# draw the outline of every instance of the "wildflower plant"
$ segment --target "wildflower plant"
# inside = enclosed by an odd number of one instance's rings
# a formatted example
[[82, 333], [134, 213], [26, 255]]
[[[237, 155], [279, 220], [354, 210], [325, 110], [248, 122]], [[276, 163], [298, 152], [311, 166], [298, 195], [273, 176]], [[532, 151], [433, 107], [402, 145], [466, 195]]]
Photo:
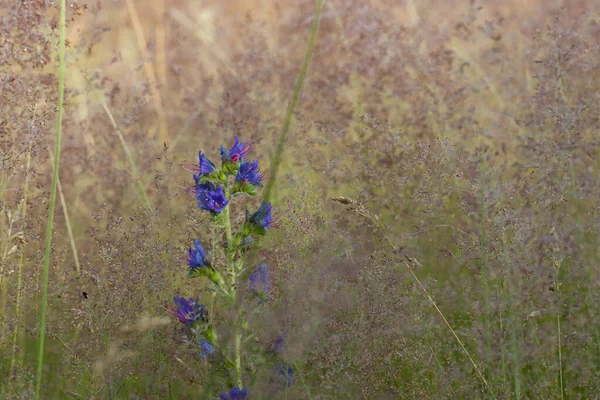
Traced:
[[[188, 267], [188, 277], [206, 279], [213, 294], [219, 295], [225, 306], [234, 310], [234, 320], [228, 322], [233, 331], [233, 349], [222, 348], [217, 339], [217, 319], [195, 298], [188, 299], [178, 296], [174, 297], [175, 307], [167, 310], [194, 333], [200, 359], [221, 371], [225, 370], [228, 381], [228, 391], [221, 393], [220, 399], [248, 399], [249, 393], [242, 371], [242, 357], [244, 338], [254, 336], [248, 331], [248, 323], [241, 306], [241, 297], [238, 293], [242, 280], [246, 279], [250, 297], [258, 298], [260, 306], [270, 299], [271, 279], [267, 264], [261, 263], [256, 270], [248, 275], [243, 259], [244, 251], [254, 243], [253, 236], [266, 234], [270, 228], [277, 226], [277, 220], [272, 216], [272, 204], [263, 201], [257, 210], [252, 213], [246, 208], [245, 218], [237, 228], [232, 224], [231, 209], [234, 198], [257, 195], [265, 176], [259, 169], [258, 160], [246, 161], [251, 145], [239, 141], [236, 135], [234, 144], [228, 149], [220, 147], [221, 165], [217, 166], [203, 153], [199, 151], [197, 164], [189, 163], [183, 167], [193, 174], [194, 185], [188, 190], [196, 196], [198, 208], [208, 213], [215, 226], [224, 231], [226, 239], [224, 265], [212, 265], [199, 239], [195, 239], [189, 248], [187, 256], [182, 260]], [[292, 369], [279, 360], [273, 360], [273, 366], [279, 374], [284, 365], [285, 386], [293, 384]], [[279, 339], [278, 349], [283, 346], [283, 334]], [[210, 259], [220, 259], [214, 255]], [[215, 308], [211, 305], [210, 312]]]

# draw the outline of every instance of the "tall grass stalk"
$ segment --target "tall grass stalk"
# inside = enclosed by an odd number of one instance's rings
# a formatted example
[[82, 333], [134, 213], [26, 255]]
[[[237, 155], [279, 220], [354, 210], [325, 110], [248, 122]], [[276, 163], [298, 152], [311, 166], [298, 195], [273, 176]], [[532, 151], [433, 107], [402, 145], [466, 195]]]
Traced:
[[480, 257], [482, 261], [481, 270], [481, 281], [484, 304], [484, 309], [482, 321], [486, 344], [486, 353], [485, 357], [487, 366], [490, 366], [492, 361], [492, 331], [490, 305], [490, 286], [489, 282], [490, 278], [488, 257], [487, 250], [487, 242], [486, 213], [484, 187], [484, 174], [487, 169], [487, 165], [482, 161], [481, 170], [481, 175], [479, 185], [479, 202], [480, 236]]
[[285, 115], [283, 124], [280, 131], [278, 144], [272, 160], [269, 172], [269, 177], [265, 187], [264, 198], [264, 202], [270, 202], [272, 198], [272, 191], [276, 180], [276, 176], [282, 159], [283, 150], [291, 125], [293, 115], [300, 98], [304, 86], [304, 82], [308, 72], [317, 39], [321, 16], [324, 4], [324, 0], [316, 0], [315, 4], [315, 8], [312, 20], [311, 30], [304, 61], [301, 67], [292, 96]]
[[117, 124], [112, 114], [105, 101], [103, 99], [102, 104], [104, 109], [107, 114], [116, 133], [124, 150], [127, 159], [130, 165], [132, 172], [137, 183], [143, 200], [148, 209], [151, 209], [151, 204], [149, 198], [145, 189], [140, 175], [135, 163], [135, 161], [124, 138], [122, 133]]
[[[504, 332], [505, 332], [505, 325], [503, 315], [504, 310], [499, 310], [499, 329], [500, 333], [499, 342], [499, 346], [501, 357], [500, 363], [501, 369], [501, 381], [503, 389], [506, 390], [506, 386], [507, 382], [506, 378], [507, 374], [506, 359], [505, 352], [506, 354], [506, 348]], [[501, 293], [501, 286], [506, 282], [500, 282], [496, 287], [496, 293], [498, 299], [503, 299], [502, 293], [504, 292], [503, 287]]]
[[[58, 177], [57, 185], [64, 216], [70, 245], [72, 251], [77, 273], [79, 276], [81, 273], [80, 263], [79, 260], [78, 253], [74, 238], [67, 205], [65, 199], [60, 180]], [[51, 161], [54, 162], [54, 157], [50, 149], [48, 149]]]
[[[15, 224], [15, 213], [9, 212], [8, 215], [8, 227], [2, 230], [6, 233], [6, 240], [4, 248], [2, 252], [2, 258], [0, 262], [0, 318], [4, 319], [7, 300], [8, 284], [8, 280], [4, 277], [6, 262], [11, 250], [11, 245], [14, 233], [13, 232], [13, 228]], [[3, 325], [0, 330], [0, 338], [2, 338], [4, 334], [4, 330], [5, 326]]]
[[[17, 278], [16, 307], [15, 305], [15, 317], [17, 321], [14, 328], [13, 335], [13, 345], [11, 359], [10, 377], [13, 375], [17, 354], [18, 334], [20, 322], [22, 286], [23, 267], [25, 255], [24, 248], [22, 248], [19, 259]], [[27, 211], [27, 200], [29, 185], [31, 161], [31, 150], [32, 142], [30, 142], [27, 153], [26, 172], [23, 193], [23, 200], [21, 204], [22, 209], [21, 212], [21, 217], [26, 221]]]
[[35, 383], [35, 399], [40, 399], [40, 391], [42, 379], [44, 348], [46, 325], [46, 315], [49, 269], [52, 234], [54, 214], [56, 199], [62, 130], [63, 109], [65, 78], [65, 36], [66, 0], [60, 0], [60, 10], [59, 27], [60, 31], [59, 48], [59, 82], [58, 105], [57, 125], [53, 174], [47, 224], [42, 287], [39, 340], [37, 364]]
[[563, 373], [563, 361], [562, 340], [561, 317], [562, 303], [560, 275], [562, 266], [564, 260], [557, 260], [556, 257], [553, 261], [554, 263], [555, 271], [554, 288], [556, 292], [557, 298], [558, 307], [556, 315], [557, 343], [558, 362], [559, 372], [559, 380], [560, 396], [561, 400], [564, 400], [565, 394], [564, 380]]
[[516, 400], [520, 400], [521, 396], [521, 369], [519, 351], [519, 346], [517, 332], [517, 319], [514, 308], [514, 297], [513, 279], [516, 279], [512, 275], [513, 268], [506, 244], [506, 238], [503, 236], [503, 248], [505, 264], [504, 279], [504, 303], [505, 301], [508, 317], [508, 322], [510, 326], [511, 346], [511, 352], [513, 371], [514, 395]]
[[[159, 122], [159, 135], [161, 142], [165, 143], [169, 140], [169, 136], [167, 120], [163, 105], [162, 99], [159, 90], [159, 86], [153, 66], [147, 48], [148, 48], [143, 29], [133, 0], [126, 0], [129, 15], [130, 15], [138, 44], [142, 56], [144, 68], [146, 74], [150, 85], [150, 90]], [[162, 45], [163, 41], [159, 41], [159, 45]]]

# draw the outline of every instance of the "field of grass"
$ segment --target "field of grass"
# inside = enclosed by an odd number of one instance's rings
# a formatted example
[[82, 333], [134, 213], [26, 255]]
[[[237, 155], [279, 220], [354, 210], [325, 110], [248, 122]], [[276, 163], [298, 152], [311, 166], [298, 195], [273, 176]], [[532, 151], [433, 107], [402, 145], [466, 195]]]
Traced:
[[[223, 363], [202, 361], [191, 331], [166, 311], [175, 296], [198, 297], [215, 318], [219, 349], [241, 349], [239, 375], [255, 399], [600, 399], [600, 3], [594, 0], [324, 0], [318, 28], [314, 16], [321, 0], [153, 0], [26, 1], [0, 0], [0, 399], [214, 399], [237, 383]], [[268, 263], [273, 279], [269, 301], [256, 306], [246, 283], [239, 284], [235, 311], [208, 289], [205, 280], [187, 278], [184, 258], [193, 239], [200, 239], [215, 262], [231, 263], [229, 241], [185, 189], [194, 182], [182, 164], [197, 159], [199, 149], [213, 160], [219, 159], [219, 146], [231, 147], [235, 136], [253, 145], [249, 154], [270, 177], [267, 193], [280, 224], [245, 253], [244, 266]], [[277, 355], [295, 371], [292, 386], [267, 364], [275, 337], [285, 334], [285, 348]], [[244, 221], [243, 206], [256, 210], [264, 193], [232, 203], [231, 223]], [[239, 345], [240, 329], [248, 333]]]

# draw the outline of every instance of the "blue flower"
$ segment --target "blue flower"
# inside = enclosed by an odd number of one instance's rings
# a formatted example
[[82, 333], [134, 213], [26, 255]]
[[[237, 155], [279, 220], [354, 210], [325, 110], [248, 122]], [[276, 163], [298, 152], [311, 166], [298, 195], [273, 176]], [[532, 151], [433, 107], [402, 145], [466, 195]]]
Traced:
[[271, 284], [268, 273], [268, 265], [263, 263], [259, 265], [258, 269], [250, 275], [249, 280], [249, 289], [257, 294], [260, 299], [260, 302], [263, 303], [269, 300], [269, 296], [268, 294], [271, 288]]
[[188, 277], [192, 278], [200, 276], [206, 276], [211, 281], [219, 286], [222, 282], [220, 275], [217, 270], [210, 266], [206, 259], [206, 256], [199, 240], [194, 240], [194, 247], [189, 247], [189, 254], [185, 261], [186, 261], [189, 267]]
[[185, 161], [183, 167], [186, 171], [191, 172], [199, 175], [194, 175], [194, 178], [198, 181], [202, 176], [207, 175], [215, 171], [215, 166], [200, 150], [198, 153], [198, 164], [194, 163], [190, 161]]
[[259, 265], [259, 266], [255, 272], [250, 275], [249, 280], [249, 286], [251, 290], [258, 291], [270, 291], [270, 283], [268, 275], [268, 265], [263, 263]]
[[188, 264], [190, 269], [194, 269], [198, 268], [207, 267], [208, 264], [205, 258], [206, 256], [204, 251], [199, 240], [194, 240], [194, 247], [189, 247], [189, 255], [187, 259]]
[[249, 219], [250, 224], [257, 228], [263, 228], [259, 229], [259, 233], [263, 233], [264, 235], [264, 230], [269, 229], [273, 226], [274, 221], [271, 214], [272, 207], [271, 203], [267, 203], [263, 202], [259, 208]]
[[207, 358], [212, 356], [215, 350], [215, 346], [209, 341], [205, 339], [201, 339], [199, 342], [200, 353], [200, 357], [202, 360], [206, 360]]
[[285, 364], [285, 363], [282, 362], [276, 365], [276, 367], [277, 373], [281, 375], [285, 380], [285, 385], [289, 387], [290, 386], [292, 386], [295, 381], [295, 379], [293, 375], [293, 370], [291, 366]]
[[197, 321], [206, 317], [206, 310], [204, 305], [198, 303], [198, 299], [192, 299], [194, 298], [186, 299], [182, 297], [176, 296], [175, 295], [174, 300], [176, 308], [167, 309], [170, 313], [178, 317], [179, 321], [187, 326], [188, 326]]
[[251, 162], [242, 162], [239, 169], [238, 173], [236, 177], [236, 182], [243, 184], [249, 183], [258, 186], [262, 186], [262, 182], [265, 178], [264, 175], [259, 172], [258, 160], [255, 160]]
[[250, 146], [251, 145], [239, 142], [238, 137], [234, 136], [235, 143], [230, 150], [226, 150], [223, 146], [220, 147], [220, 151], [221, 155], [223, 161], [237, 163], [237, 162], [245, 160], [245, 154], [250, 150]]
[[217, 214], [221, 213], [228, 203], [227, 199], [225, 196], [224, 190], [221, 186], [216, 186], [212, 183], [208, 182], [206, 183], [196, 185], [195, 190], [199, 208]]
[[220, 394], [220, 400], [247, 400], [249, 397], [249, 392], [248, 388], [245, 387], [242, 389], [235, 387], [229, 392], [224, 392]]
[[287, 332], [285, 332], [279, 336], [278, 337], [275, 341], [272, 346], [273, 353], [278, 354], [280, 354], [283, 350], [285, 343], [285, 339], [287, 336]]
[[197, 172], [193, 176], [197, 185], [201, 178], [215, 171], [215, 165], [199, 150], [198, 157], [199, 161], [197, 166], [193, 166], [195, 167], [189, 172]]

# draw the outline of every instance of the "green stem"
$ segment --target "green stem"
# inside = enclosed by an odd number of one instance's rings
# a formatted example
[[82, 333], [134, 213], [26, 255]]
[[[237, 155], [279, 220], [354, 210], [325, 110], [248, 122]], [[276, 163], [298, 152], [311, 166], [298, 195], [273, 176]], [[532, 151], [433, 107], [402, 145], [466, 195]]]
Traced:
[[[488, 367], [492, 365], [492, 326], [490, 304], [490, 275], [488, 259], [488, 242], [486, 224], [486, 211], [484, 187], [485, 183], [484, 176], [488, 166], [487, 162], [483, 161], [480, 166], [481, 173], [479, 189], [479, 197], [480, 239], [480, 256], [482, 261], [481, 274], [481, 280], [483, 296], [484, 308], [482, 319], [486, 345], [486, 352], [485, 357]], [[492, 384], [496, 381], [497, 377], [493, 374], [494, 380]]]
[[[11, 362], [10, 376], [12, 376], [14, 372], [16, 358], [18, 337], [18, 332], [20, 323], [21, 307], [22, 281], [24, 258], [25, 253], [24, 248], [22, 248], [19, 260], [17, 286], [15, 315], [17, 319], [17, 323], [15, 325], [13, 336], [13, 348]], [[25, 177], [22, 208], [22, 217], [25, 221], [27, 213], [27, 205], [28, 187], [30, 175], [29, 173], [31, 166], [31, 143], [30, 141], [27, 153], [26, 173]]]
[[[227, 245], [227, 268], [230, 275], [230, 291], [233, 303], [236, 304], [236, 284], [237, 272], [234, 265], [235, 247], [231, 226], [230, 209], [230, 205], [228, 204], [223, 211], [223, 215], [226, 233]], [[239, 326], [239, 321], [236, 320], [234, 327], [234, 339], [235, 337], [234, 348], [235, 378], [237, 386], [241, 388], [243, 387], [241, 372], [241, 334]], [[225, 194], [226, 198], [229, 198], [230, 190], [227, 184], [225, 186]], [[237, 310], [237, 315], [239, 320], [239, 310]]]
[[63, 107], [64, 99], [65, 73], [65, 36], [66, 0], [60, 0], [60, 14], [59, 25], [60, 29], [59, 50], [59, 82], [58, 105], [57, 126], [54, 163], [53, 168], [53, 173], [47, 225], [43, 273], [42, 296], [41, 302], [39, 344], [35, 390], [35, 399], [39, 400], [42, 377], [45, 333], [46, 327], [46, 314], [50, 255], [54, 213], [55, 209], [60, 155], [60, 148], [62, 132]]

